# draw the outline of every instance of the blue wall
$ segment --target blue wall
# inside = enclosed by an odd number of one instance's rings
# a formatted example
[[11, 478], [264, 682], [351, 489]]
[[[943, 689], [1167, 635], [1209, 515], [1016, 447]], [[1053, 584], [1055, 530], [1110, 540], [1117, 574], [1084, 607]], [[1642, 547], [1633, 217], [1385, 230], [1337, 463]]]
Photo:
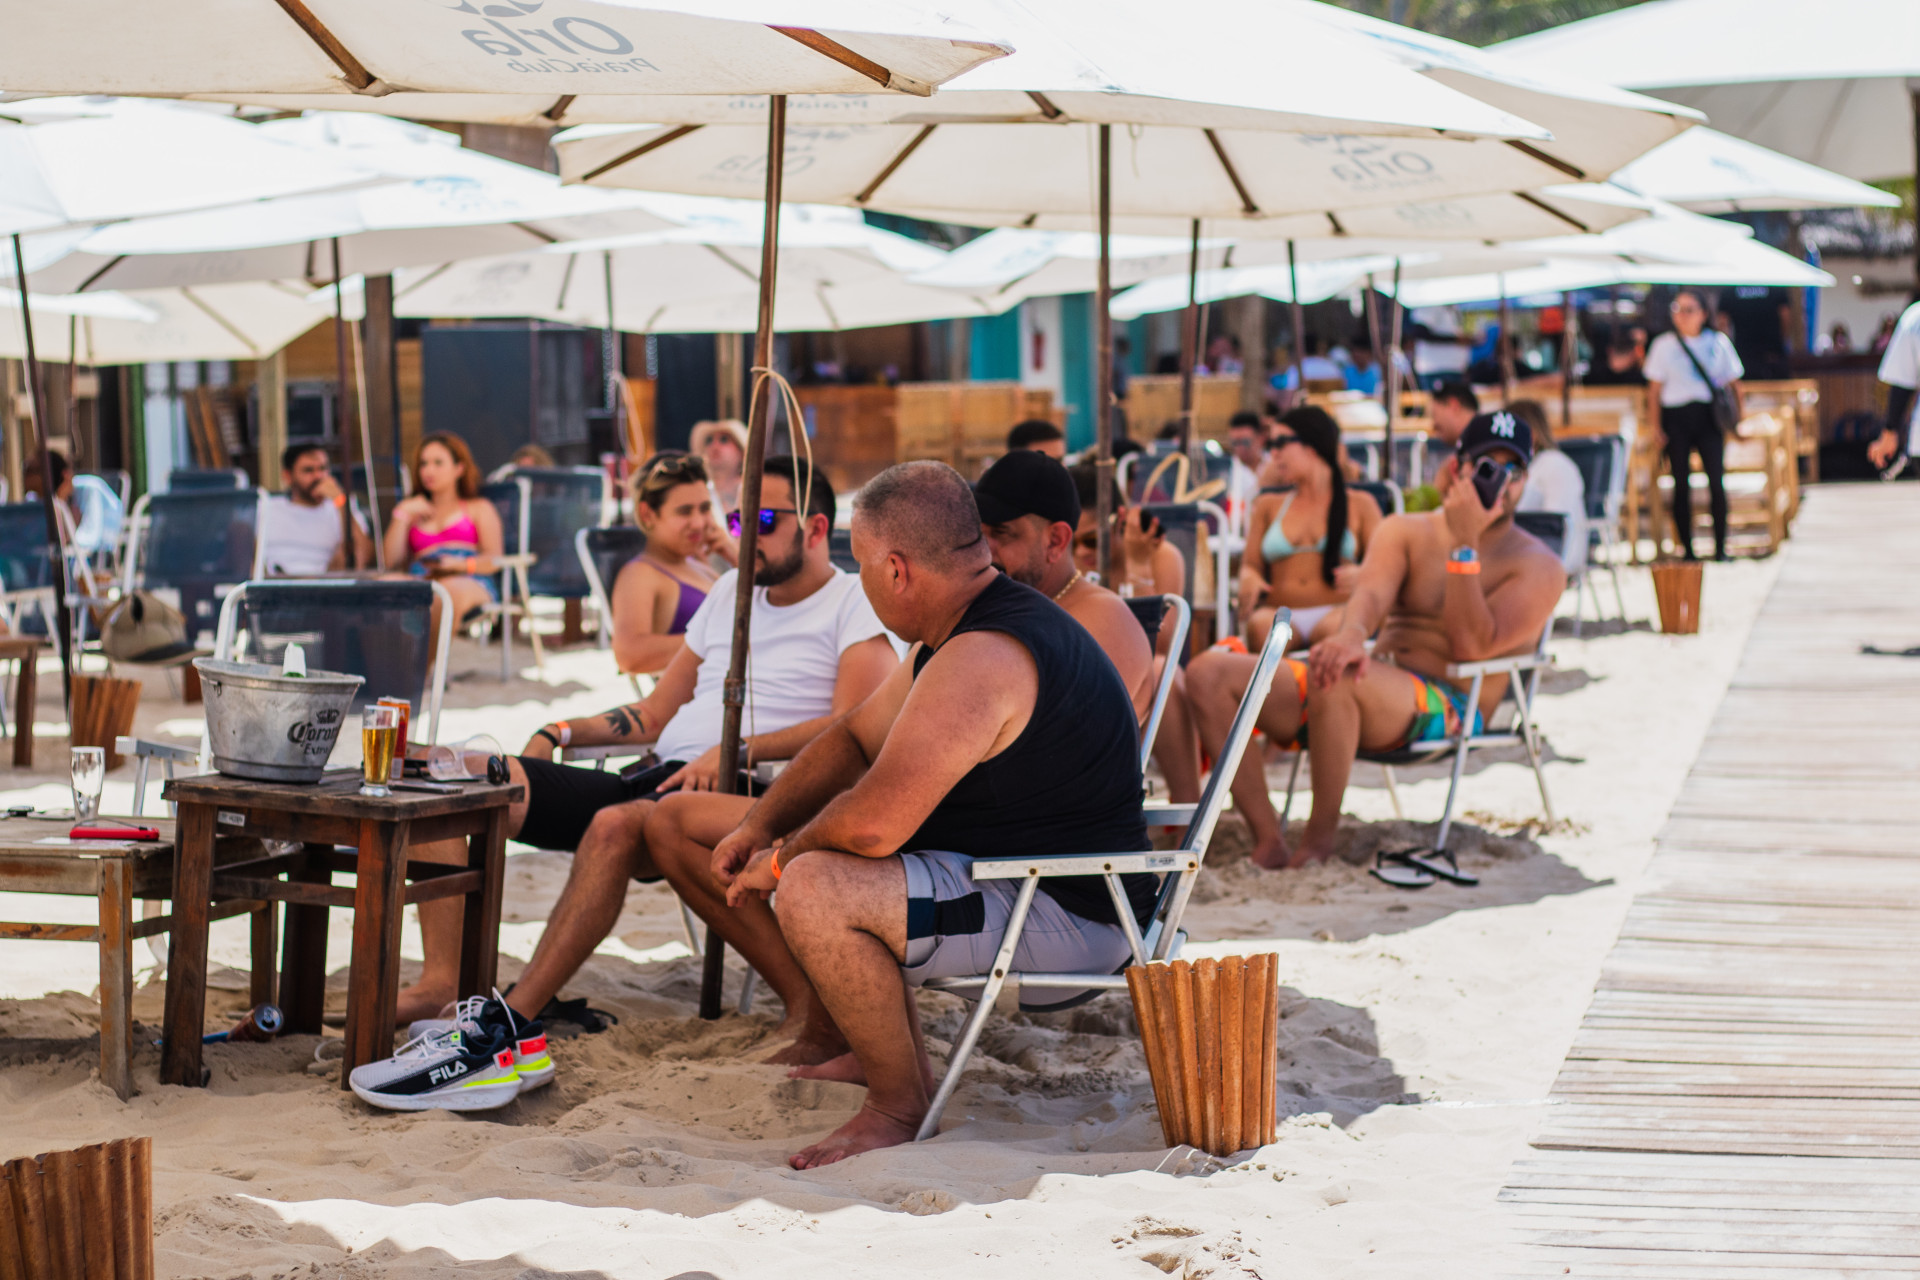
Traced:
[[1089, 411], [1093, 357], [1094, 329], [1092, 322], [1093, 294], [1075, 294], [1061, 297], [1063, 400], [1068, 411], [1066, 428], [1069, 451], [1077, 451], [1094, 445], [1094, 420]]
[[1019, 310], [1015, 307], [998, 316], [969, 319], [969, 379], [978, 381], [1016, 380], [1020, 377]]

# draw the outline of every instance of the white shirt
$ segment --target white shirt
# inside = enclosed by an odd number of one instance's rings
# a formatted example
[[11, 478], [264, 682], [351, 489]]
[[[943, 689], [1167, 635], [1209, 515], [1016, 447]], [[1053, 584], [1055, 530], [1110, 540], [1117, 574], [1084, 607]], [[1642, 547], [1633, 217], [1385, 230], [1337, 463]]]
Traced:
[[1643, 364], [1643, 374], [1648, 381], [1661, 384], [1661, 405], [1668, 407], [1711, 402], [1714, 389], [1702, 381], [1687, 353], [1691, 351], [1712, 378], [1714, 387], [1723, 386], [1744, 376], [1744, 368], [1730, 340], [1717, 330], [1707, 330], [1687, 343], [1687, 350], [1682, 350], [1678, 334], [1672, 330], [1653, 339]]
[[1566, 535], [1562, 550], [1563, 562], [1571, 573], [1586, 563], [1587, 551], [1586, 504], [1583, 477], [1576, 462], [1557, 449], [1547, 449], [1535, 454], [1528, 467], [1526, 487], [1517, 506], [1517, 511], [1557, 513], [1564, 516]]
[[[1920, 388], [1920, 303], [1914, 303], [1902, 313], [1885, 350], [1877, 374], [1879, 381], [1904, 388]], [[1920, 436], [1920, 414], [1916, 414], [1913, 433]], [[1909, 453], [1913, 449], [1909, 441]]]
[[341, 547], [343, 533], [340, 509], [329, 503], [309, 506], [294, 502], [289, 495], [276, 494], [268, 496], [264, 518], [265, 564], [268, 573], [289, 576], [307, 576], [327, 572], [336, 551]]
[[[859, 577], [836, 570], [826, 584], [800, 602], [785, 606], [770, 605], [765, 588], [754, 588], [743, 735], [772, 732], [830, 714], [841, 655], [853, 645], [885, 632], [860, 586]], [[729, 663], [738, 571], [723, 573], [690, 620], [683, 639], [700, 661], [694, 694], [664, 727], [655, 748], [660, 760], [692, 761], [721, 742], [723, 685]]]

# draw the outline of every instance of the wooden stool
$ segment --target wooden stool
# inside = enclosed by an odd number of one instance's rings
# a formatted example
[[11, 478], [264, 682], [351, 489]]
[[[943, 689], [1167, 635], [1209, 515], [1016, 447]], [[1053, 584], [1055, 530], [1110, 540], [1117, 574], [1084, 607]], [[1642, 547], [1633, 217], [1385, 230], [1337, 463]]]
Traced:
[[35, 706], [37, 694], [37, 657], [44, 645], [37, 637], [0, 637], [0, 661], [16, 660], [18, 664], [13, 699], [13, 764], [15, 768], [31, 768], [33, 763]]

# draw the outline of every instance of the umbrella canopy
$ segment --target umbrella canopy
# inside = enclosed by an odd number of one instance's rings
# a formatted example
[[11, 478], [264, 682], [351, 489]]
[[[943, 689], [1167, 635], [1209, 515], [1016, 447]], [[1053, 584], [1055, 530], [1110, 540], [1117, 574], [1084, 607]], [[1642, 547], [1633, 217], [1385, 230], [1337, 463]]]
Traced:
[[1893, 194], [1729, 135], [1705, 127], [1692, 129], [1642, 156], [1615, 174], [1612, 182], [1628, 189], [1700, 213], [1854, 207], [1898, 208], [1900, 200]]
[[[1294, 0], [1204, 0], [1181, 11], [1183, 26], [1234, 33], [1234, 39], [1187, 48], [1154, 36], [1166, 16], [1145, 0], [1056, 0], [1043, 24], [1007, 0], [994, 12], [1017, 45], [1013, 56], [957, 79], [929, 102], [794, 100], [786, 188], [795, 199], [878, 208], [981, 225], [1088, 227], [1092, 201], [1093, 127], [1128, 125], [1116, 142], [1112, 199], [1115, 230], [1150, 234], [1184, 233], [1192, 216], [1251, 224], [1307, 213], [1324, 233], [1327, 213], [1545, 186], [1604, 174], [1691, 123], [1690, 113], [1604, 87], [1573, 85], [1556, 96], [1515, 72], [1531, 102], [1558, 104], [1575, 141], [1565, 144], [1511, 112], [1444, 84], [1428, 59], [1364, 26], [1328, 20], [1339, 11]], [[565, 176], [601, 184], [719, 195], [738, 194], [753, 181], [763, 105], [750, 99], [692, 98], [638, 101], [653, 126], [582, 126], [557, 139]], [[1464, 51], [1485, 78], [1457, 77], [1463, 85], [1488, 88], [1498, 60]], [[1294, 50], [1286, 75], [1273, 75], [1271, 50]]]
[[1601, 73], [1616, 84], [1644, 90], [1704, 112], [1719, 130], [1857, 180], [1882, 180], [1915, 172], [1908, 78], [1920, 76], [1920, 8], [1906, 0], [1826, 0], [1815, 7], [1798, 0], [1654, 0], [1496, 45], [1492, 50], [1543, 75]]
[[[463, 148], [450, 133], [383, 117], [337, 113], [317, 114], [250, 127], [229, 120], [216, 122], [325, 169], [342, 169], [383, 178], [349, 190], [298, 195], [119, 223], [80, 238], [57, 263], [29, 271], [33, 287], [54, 293], [91, 289], [145, 289], [283, 279], [331, 279], [330, 239], [339, 239], [343, 272], [380, 274], [405, 266], [537, 248], [558, 239], [664, 229], [677, 223], [648, 211], [650, 200], [633, 194], [562, 186], [554, 176]], [[171, 119], [200, 120], [202, 108], [150, 104]]]
[[377, 177], [343, 156], [324, 156], [216, 112], [141, 101], [86, 102], [41, 100], [0, 104], [0, 235], [91, 225], [130, 218], [173, 213], [364, 184]]
[[[647, 235], [555, 245], [543, 251], [456, 262], [401, 272], [395, 279], [396, 315], [444, 318], [532, 317], [597, 327], [608, 325], [610, 300], [614, 327], [636, 333], [753, 331], [757, 318], [761, 229], [760, 206], [756, 203], [687, 199], [683, 211], [700, 225]], [[921, 242], [864, 224], [857, 211], [790, 205], [782, 210], [774, 327], [780, 331], [833, 330], [992, 314], [1008, 305], [969, 292], [913, 283], [913, 274], [935, 267], [947, 255]]]
[[[224, 284], [151, 291], [31, 297], [36, 355], [41, 360], [97, 365], [194, 360], [263, 359], [331, 315], [330, 308], [309, 300], [305, 286], [271, 282], [248, 284]], [[25, 346], [18, 310], [0, 309], [0, 358], [23, 358]]]
[[1758, 285], [1796, 287], [1824, 287], [1835, 283], [1829, 274], [1753, 240], [1730, 241], [1708, 260], [1680, 263], [1638, 263], [1598, 261], [1590, 259], [1553, 259], [1539, 266], [1500, 274], [1479, 274], [1403, 281], [1399, 300], [1409, 308], [1448, 305], [1506, 297], [1519, 298], [1625, 284], [1690, 284], [1708, 286]]
[[18, 92], [127, 94], [153, 96], [360, 95], [404, 112], [417, 95], [503, 95], [531, 116], [582, 97], [632, 91], [656, 93], [859, 93], [887, 89], [919, 94], [1004, 51], [1003, 45], [942, 13], [895, 0], [576, 0], [548, 9], [539, 1], [368, 4], [361, 0], [256, 1], [182, 0], [160, 6], [144, 0], [64, 0], [60, 5], [4, 0], [0, 13], [8, 37], [0, 46], [0, 83]]

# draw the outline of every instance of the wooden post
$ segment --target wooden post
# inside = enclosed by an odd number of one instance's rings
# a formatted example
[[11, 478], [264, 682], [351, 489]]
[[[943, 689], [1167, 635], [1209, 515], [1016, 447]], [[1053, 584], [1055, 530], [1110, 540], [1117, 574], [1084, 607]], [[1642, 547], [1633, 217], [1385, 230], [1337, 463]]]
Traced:
[[61, 658], [64, 706], [72, 710], [72, 659], [69, 642], [73, 634], [64, 558], [53, 500], [55, 491], [50, 453], [47, 447], [47, 406], [36, 353], [27, 279], [19, 233], [12, 235], [13, 254], [19, 293], [25, 350], [25, 364], [33, 408], [33, 417], [40, 442], [41, 472], [39, 479], [44, 501], [45, 522], [55, 595], [56, 632], [55, 643]]
[[[770, 415], [776, 394], [770, 382], [764, 394], [753, 395], [740, 493], [741, 526], [731, 654], [723, 689], [723, 714], [719, 787], [725, 795], [738, 793], [746, 662], [749, 645], [763, 468]], [[774, 314], [787, 101], [786, 95], [770, 95], [759, 301], [754, 359], [755, 370], [771, 370], [774, 362]], [[724, 972], [725, 944], [716, 929], [707, 930], [699, 1013], [704, 1020], [716, 1020], [720, 1015], [721, 980]], [[765, 374], [754, 372], [756, 385]], [[797, 502], [804, 502], [804, 495], [795, 495]]]
[[1180, 358], [1180, 450], [1191, 454], [1193, 443], [1194, 393], [1195, 368], [1201, 357], [1200, 309], [1197, 300], [1197, 276], [1199, 268], [1200, 218], [1191, 220], [1191, 233], [1189, 263], [1189, 297], [1182, 319]]
[[400, 467], [399, 399], [396, 366], [393, 276], [387, 273], [364, 278], [364, 319], [363, 324], [365, 377], [364, 395], [367, 413], [365, 428], [370, 445], [368, 461], [369, 517], [374, 519], [374, 539], [382, 541], [377, 521], [378, 503], [370, 501], [376, 491], [372, 450], [383, 441], [392, 462], [397, 486]]
[[1112, 575], [1112, 496], [1114, 469], [1111, 434], [1112, 416], [1113, 335], [1111, 314], [1111, 125], [1101, 124], [1098, 135], [1098, 179], [1097, 212], [1099, 255], [1095, 301], [1095, 327], [1094, 394], [1090, 405], [1095, 416], [1097, 512], [1097, 562], [1101, 583], [1113, 591], [1119, 588]]
[[1562, 419], [1560, 428], [1563, 433], [1570, 428], [1573, 385], [1578, 346], [1575, 305], [1573, 291], [1563, 292], [1562, 377]]
[[1291, 311], [1292, 343], [1296, 384], [1294, 403], [1304, 403], [1307, 392], [1304, 365], [1306, 354], [1304, 319], [1304, 310], [1299, 298], [1295, 241], [1288, 239], [1287, 244], [1287, 256], [1289, 279], [1289, 299]]
[[1509, 300], [1504, 281], [1504, 273], [1498, 276], [1500, 293], [1498, 317], [1499, 329], [1495, 353], [1502, 384], [1502, 407], [1512, 400], [1514, 388], [1514, 374], [1510, 328], [1511, 316]]
[[[342, 462], [350, 466], [354, 458], [356, 433], [351, 429], [353, 421], [353, 399], [349, 384], [351, 369], [348, 332], [344, 318], [344, 305], [339, 244], [337, 236], [330, 241], [335, 310], [335, 346], [337, 389], [335, 399], [335, 431], [344, 444]], [[376, 545], [380, 540], [377, 527], [375, 533]]]
[[1384, 453], [1383, 469], [1387, 480], [1391, 483], [1395, 482], [1396, 458], [1394, 447], [1394, 431], [1399, 405], [1399, 379], [1398, 366], [1402, 337], [1403, 310], [1399, 297], [1401, 286], [1401, 260], [1396, 257], [1394, 265], [1388, 329], [1389, 337], [1383, 373], [1385, 392], [1386, 422], [1383, 445]]
[[[1364, 312], [1369, 342], [1373, 351], [1379, 383], [1379, 393], [1383, 408], [1388, 414], [1388, 433], [1392, 430], [1389, 404], [1390, 358], [1385, 367], [1381, 364], [1383, 336], [1378, 309], [1374, 274], [1369, 272], [1365, 281]], [[1381, 477], [1391, 479], [1391, 445], [1389, 434], [1381, 466]]]

